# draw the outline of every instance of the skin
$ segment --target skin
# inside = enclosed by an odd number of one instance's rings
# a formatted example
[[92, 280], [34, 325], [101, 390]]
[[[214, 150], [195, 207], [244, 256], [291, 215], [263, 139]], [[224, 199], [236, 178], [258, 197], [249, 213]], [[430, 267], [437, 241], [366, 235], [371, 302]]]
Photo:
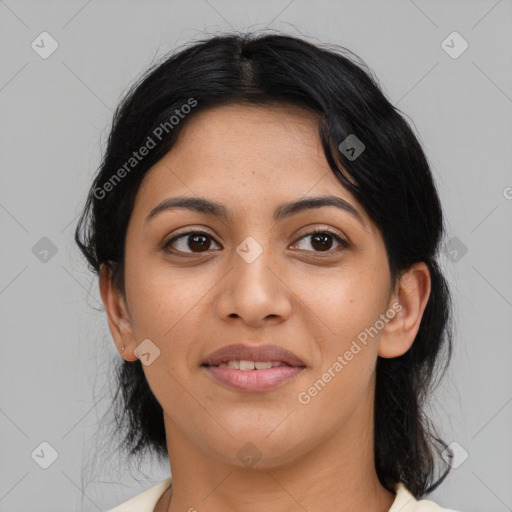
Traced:
[[[175, 147], [147, 173], [139, 190], [126, 235], [125, 297], [114, 287], [109, 269], [101, 267], [100, 290], [114, 341], [123, 359], [135, 361], [135, 348], [148, 338], [160, 349], [160, 356], [142, 369], [155, 396], [163, 408], [174, 490], [164, 493], [154, 511], [192, 510], [265, 512], [312, 511], [388, 511], [396, 496], [380, 484], [374, 467], [373, 416], [376, 358], [401, 356], [413, 344], [430, 292], [430, 275], [424, 262], [416, 263], [392, 286], [383, 238], [362, 207], [335, 178], [324, 157], [317, 130], [318, 114], [292, 106], [257, 107], [241, 105], [208, 109], [189, 119]], [[205, 357], [218, 348], [245, 340], [255, 345], [268, 342], [291, 350], [305, 362], [307, 368], [292, 380], [271, 390], [254, 394], [223, 388], [200, 366]], [[402, 307], [329, 383], [306, 406], [297, 400], [299, 393], [307, 391], [350, 346], [360, 333], [374, 324], [394, 304]], [[199, 196], [220, 202], [233, 211], [233, 222], [183, 209], [163, 212], [146, 223], [147, 214], [164, 199], [180, 195]], [[348, 213], [331, 206], [305, 211], [276, 223], [271, 214], [280, 203], [324, 195], [335, 195], [350, 202], [362, 215], [364, 226]], [[310, 234], [315, 227], [330, 228], [351, 245], [344, 249], [333, 237], [325, 252]], [[250, 235], [264, 250], [252, 264], [240, 257], [235, 248]], [[185, 236], [164, 250], [164, 242], [188, 231], [204, 230], [212, 237], [204, 247]], [[248, 468], [236, 454], [248, 441], [257, 447], [262, 459]], [[193, 257], [173, 255], [173, 248]]]

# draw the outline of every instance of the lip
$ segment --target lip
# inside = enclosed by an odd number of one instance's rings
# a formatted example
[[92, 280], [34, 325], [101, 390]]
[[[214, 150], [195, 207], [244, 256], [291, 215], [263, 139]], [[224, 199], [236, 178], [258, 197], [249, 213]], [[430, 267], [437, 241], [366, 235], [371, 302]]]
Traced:
[[[292, 352], [276, 345], [265, 344], [256, 346], [241, 343], [224, 347], [210, 354], [203, 362], [202, 366], [216, 381], [224, 386], [238, 391], [253, 392], [263, 391], [275, 388], [291, 380], [306, 368], [305, 363], [296, 355]], [[279, 361], [286, 366], [278, 366], [266, 369], [255, 370], [241, 370], [228, 367], [222, 367], [214, 366], [232, 360], [245, 360], [257, 362], [266, 361]]]
[[[279, 361], [291, 367], [306, 367], [305, 363], [297, 356], [292, 352], [276, 345], [269, 344], [256, 346], [240, 343], [226, 346], [212, 353], [203, 361], [202, 365], [211, 367], [230, 360], [245, 360], [258, 362], [265, 361]], [[252, 370], [234, 370], [246, 372]], [[254, 370], [263, 372], [268, 370]]]
[[227, 367], [205, 366], [201, 367], [220, 384], [234, 390], [249, 392], [259, 392], [275, 388], [291, 380], [298, 374], [305, 370], [305, 366], [279, 366], [266, 369], [256, 370], [240, 370]]

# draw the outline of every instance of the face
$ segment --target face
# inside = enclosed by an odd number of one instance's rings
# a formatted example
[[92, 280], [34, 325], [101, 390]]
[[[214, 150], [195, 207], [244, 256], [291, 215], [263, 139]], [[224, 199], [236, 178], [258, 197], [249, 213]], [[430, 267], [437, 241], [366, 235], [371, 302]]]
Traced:
[[[164, 411], [168, 443], [180, 439], [212, 459], [242, 466], [241, 448], [261, 454], [260, 467], [287, 463], [325, 444], [328, 439], [357, 440], [372, 422], [375, 359], [400, 315], [392, 289], [386, 253], [381, 234], [360, 205], [335, 178], [326, 161], [319, 141], [317, 115], [296, 107], [251, 107], [238, 105], [207, 110], [190, 119], [173, 149], [147, 173], [140, 187], [128, 227], [125, 250], [126, 321], [118, 345], [126, 345], [125, 359], [135, 359], [134, 350], [145, 339], [143, 368], [150, 387]], [[276, 370], [244, 370], [267, 372], [271, 383], [265, 388], [238, 388], [217, 379], [203, 363], [210, 354], [233, 343], [255, 348], [273, 344], [296, 355], [303, 367], [284, 370], [278, 375], [291, 374], [289, 378], [275, 381]], [[223, 206], [229, 217], [186, 208], [162, 208], [162, 202], [180, 196], [211, 201]], [[282, 204], [327, 196], [349, 205], [344, 208], [333, 204], [310, 208], [282, 209]], [[237, 383], [243, 382], [242, 370], [216, 368], [215, 373], [230, 372]]]

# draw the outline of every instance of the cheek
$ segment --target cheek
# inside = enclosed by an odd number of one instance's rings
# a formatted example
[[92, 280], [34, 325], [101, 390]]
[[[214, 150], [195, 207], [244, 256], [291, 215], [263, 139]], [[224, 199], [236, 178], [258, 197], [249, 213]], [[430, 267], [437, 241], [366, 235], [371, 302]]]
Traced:
[[[200, 340], [201, 332], [207, 308], [211, 308], [208, 302], [208, 295], [214, 287], [218, 277], [211, 270], [195, 268], [171, 269], [169, 265], [161, 262], [154, 261], [150, 264], [143, 257], [135, 255], [126, 265], [126, 292], [128, 297], [134, 335], [138, 344], [145, 339], [150, 339], [160, 350], [159, 358], [156, 362], [166, 370], [181, 375], [187, 373], [196, 363], [197, 353], [190, 349]], [[151, 366], [146, 367], [151, 373]]]
[[169, 266], [155, 260], [154, 255], [151, 257], [141, 252], [140, 254], [132, 252], [130, 258], [127, 257], [125, 278], [126, 282], [126, 288], [134, 329], [137, 335], [148, 337], [154, 336], [163, 340], [164, 336], [169, 336], [177, 324], [181, 323], [188, 314], [193, 314], [194, 306], [206, 292], [202, 289], [200, 278], [191, 283], [190, 278], [191, 269], [188, 270], [188, 274], [184, 271], [171, 270]]
[[299, 291], [301, 300], [305, 306], [305, 311], [313, 325], [310, 326], [313, 333], [322, 333], [323, 341], [316, 344], [320, 347], [325, 347], [329, 353], [343, 351], [349, 348], [352, 341], [358, 338], [363, 339], [367, 329], [374, 325], [386, 308], [387, 300], [387, 285], [385, 273], [366, 271], [362, 268], [348, 267], [335, 271], [331, 270], [323, 275], [317, 274], [306, 279], [302, 277]]
[[[301, 403], [318, 410], [312, 416], [322, 413], [322, 407], [329, 407], [330, 403], [339, 404], [338, 414], [333, 415], [333, 422], [349, 414], [367, 395], [377, 359], [380, 331], [374, 327], [386, 308], [387, 292], [386, 274], [381, 272], [364, 272], [362, 268], [345, 268], [334, 277], [333, 272], [322, 277], [316, 276], [314, 287], [311, 281], [302, 283], [302, 293], [309, 321], [308, 330], [313, 333], [315, 346], [318, 354], [316, 370], [306, 388], [301, 390], [304, 394]], [[304, 292], [308, 288], [315, 291], [308, 295]]]

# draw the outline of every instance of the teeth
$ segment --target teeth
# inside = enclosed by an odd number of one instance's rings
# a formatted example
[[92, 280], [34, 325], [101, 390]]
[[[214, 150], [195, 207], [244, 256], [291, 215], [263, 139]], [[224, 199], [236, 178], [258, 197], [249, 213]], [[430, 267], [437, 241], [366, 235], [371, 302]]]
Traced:
[[235, 369], [245, 370], [264, 369], [268, 369], [272, 367], [281, 366], [286, 366], [286, 364], [279, 361], [259, 361], [257, 362], [245, 360], [229, 360], [231, 361], [219, 363], [218, 367], [227, 367]]
[[254, 362], [254, 367], [257, 369], [268, 369], [272, 367], [272, 362], [268, 361], [269, 362], [265, 361], [266, 362], [260, 361], [262, 362]]

